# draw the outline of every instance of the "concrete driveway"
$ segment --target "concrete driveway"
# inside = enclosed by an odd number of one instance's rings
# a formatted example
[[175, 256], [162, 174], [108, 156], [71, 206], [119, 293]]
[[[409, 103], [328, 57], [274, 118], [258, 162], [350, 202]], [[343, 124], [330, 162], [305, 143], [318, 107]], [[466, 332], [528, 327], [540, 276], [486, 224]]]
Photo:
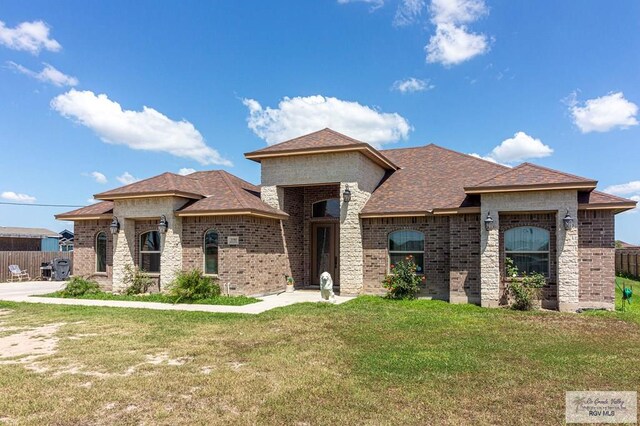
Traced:
[[[198, 311], [203, 312], [257, 314], [276, 308], [298, 303], [311, 302], [321, 302], [319, 290], [297, 290], [292, 293], [283, 293], [260, 297], [260, 302], [239, 306], [217, 305], [177, 304], [149, 302], [127, 301], [76, 299], [33, 297], [38, 295], [50, 293], [62, 289], [66, 283], [62, 282], [44, 282], [30, 281], [32, 282], [0, 283], [0, 300], [16, 302], [41, 303], [63, 305], [97, 306], [162, 310]], [[352, 299], [354, 297], [336, 296], [335, 304], [340, 304]]]

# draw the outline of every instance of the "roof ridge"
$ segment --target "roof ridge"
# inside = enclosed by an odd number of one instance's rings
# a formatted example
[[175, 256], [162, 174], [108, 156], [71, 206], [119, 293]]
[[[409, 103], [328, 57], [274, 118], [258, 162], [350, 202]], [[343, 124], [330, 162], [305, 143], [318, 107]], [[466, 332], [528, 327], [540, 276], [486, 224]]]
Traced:
[[587, 178], [573, 174], [554, 169], [536, 164], [529, 162], [524, 162], [517, 167], [519, 167], [527, 165], [530, 166], [552, 172], [564, 175], [565, 176], [573, 178], [577, 178], [580, 180], [595, 182], [597, 182], [596, 180], [589, 178]]
[[449, 148], [433, 143], [429, 143], [421, 146], [414, 147], [398, 148], [394, 148], [379, 150], [382, 153], [388, 151], [394, 151], [414, 149], [422, 149], [432, 147], [442, 150], [465, 157], [467, 157], [475, 160], [479, 160], [483, 162], [497, 166], [508, 170], [507, 171], [514, 169], [504, 165], [497, 162], [490, 161], [480, 157], [478, 157], [468, 154]]
[[522, 166], [523, 164], [519, 165], [504, 171], [500, 173], [498, 173], [491, 177], [475, 184], [470, 186], [480, 186], [486, 182], [488, 182], [494, 179], [512, 172], [516, 170]]
[[243, 182], [244, 183], [253, 187], [259, 188], [259, 186], [252, 183], [227, 171], [223, 170], [217, 170], [217, 172], [220, 172], [227, 176], [228, 176]]
[[221, 176], [224, 181], [234, 194], [237, 200], [243, 208], [247, 208], [249, 207], [246, 203], [245, 201], [240, 194], [239, 190], [231, 181], [229, 177], [224, 172]]

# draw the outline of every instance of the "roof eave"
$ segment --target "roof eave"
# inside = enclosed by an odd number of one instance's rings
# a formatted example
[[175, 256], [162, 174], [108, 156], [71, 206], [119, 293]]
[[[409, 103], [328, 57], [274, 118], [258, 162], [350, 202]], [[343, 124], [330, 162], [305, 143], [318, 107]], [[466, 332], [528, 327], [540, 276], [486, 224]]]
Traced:
[[181, 217], [213, 216], [250, 216], [267, 218], [281, 220], [287, 220], [290, 216], [285, 213], [275, 213], [265, 212], [253, 209], [230, 209], [226, 210], [208, 210], [186, 211], [176, 211], [174, 215]]
[[161, 192], [141, 192], [129, 193], [115, 194], [103, 193], [94, 195], [95, 199], [106, 201], [111, 201], [127, 199], [149, 198], [170, 197], [178, 197], [192, 199], [201, 199], [205, 197], [200, 194], [178, 191], [165, 191]]
[[86, 215], [85, 215], [73, 215], [61, 214], [57, 215], [53, 215], [56, 220], [71, 221], [92, 220], [112, 219], [113, 214]]
[[514, 185], [500, 186], [480, 187], [476, 186], [464, 187], [465, 193], [470, 195], [477, 194], [493, 193], [514, 192], [542, 191], [557, 190], [593, 190], [596, 188], [597, 182], [594, 181], [590, 182], [573, 183], [559, 184], [548, 184], [526, 185]]
[[620, 203], [591, 203], [579, 204], [578, 207], [579, 210], [614, 210], [616, 214], [631, 210], [637, 207], [637, 202], [622, 202]]

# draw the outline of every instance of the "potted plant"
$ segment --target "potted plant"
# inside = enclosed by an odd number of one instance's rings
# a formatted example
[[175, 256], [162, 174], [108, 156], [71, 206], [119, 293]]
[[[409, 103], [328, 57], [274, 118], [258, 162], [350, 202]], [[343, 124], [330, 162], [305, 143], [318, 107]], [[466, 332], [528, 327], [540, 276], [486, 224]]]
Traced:
[[294, 292], [294, 286], [295, 282], [293, 278], [294, 277], [289, 276], [285, 274], [286, 284], [286, 291], [287, 293], [291, 293]]

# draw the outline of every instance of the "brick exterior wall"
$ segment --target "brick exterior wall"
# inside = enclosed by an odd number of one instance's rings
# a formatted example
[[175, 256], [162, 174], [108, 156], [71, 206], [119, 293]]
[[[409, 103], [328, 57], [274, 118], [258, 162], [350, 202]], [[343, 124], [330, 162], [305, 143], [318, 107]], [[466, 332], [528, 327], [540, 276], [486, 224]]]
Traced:
[[[339, 185], [337, 185], [303, 187], [303, 267], [305, 272], [304, 279], [305, 284], [310, 285], [314, 284], [312, 281], [311, 248], [311, 228], [312, 222], [317, 221], [325, 222], [330, 221], [338, 222], [340, 218], [332, 219], [316, 219], [312, 218], [312, 211], [313, 203], [323, 200], [339, 197]], [[339, 287], [339, 278], [333, 282]], [[339, 250], [339, 240], [336, 243], [336, 250]], [[340, 255], [337, 251], [335, 255]]]
[[508, 299], [506, 289], [505, 272], [506, 272], [504, 244], [504, 232], [510, 229], [525, 226], [531, 226], [541, 228], [549, 231], [549, 276], [546, 284], [542, 291], [542, 306], [546, 308], [555, 309], [558, 303], [557, 294], [557, 251], [555, 242], [556, 240], [556, 213], [539, 213], [531, 214], [527, 213], [525, 214], [500, 214], [500, 221], [499, 239], [500, 249], [500, 271], [501, 275], [500, 288], [500, 300], [501, 304], [508, 304]]
[[[90, 277], [95, 280], [106, 290], [111, 290], [111, 272], [113, 265], [113, 239], [109, 228], [110, 220], [85, 220], [74, 222], [74, 233], [73, 272], [75, 276], [81, 276]], [[107, 236], [107, 274], [96, 274], [96, 256], [95, 247], [96, 237], [99, 231], [105, 232]]]
[[425, 237], [425, 266], [426, 288], [422, 288], [420, 295], [445, 300], [449, 300], [449, 272], [450, 268], [449, 255], [449, 240], [450, 236], [449, 223], [449, 216], [432, 216], [430, 217], [381, 218], [362, 219], [364, 259], [364, 293], [371, 294], [380, 294], [386, 292], [382, 286], [382, 280], [388, 272], [388, 236], [391, 232], [403, 229], [421, 231]]
[[612, 211], [596, 210], [592, 211], [579, 211], [578, 216], [579, 242], [579, 270], [580, 280], [579, 295], [581, 307], [602, 307], [610, 309], [614, 308], [615, 282], [615, 217]]
[[451, 215], [449, 220], [450, 226], [449, 232], [450, 246], [450, 256], [449, 301], [453, 303], [480, 303], [480, 214], [475, 214]]
[[287, 187], [283, 189], [283, 211], [289, 214], [289, 219], [282, 221], [283, 234], [285, 243], [286, 252], [289, 264], [289, 274], [293, 277], [297, 287], [304, 284], [306, 275], [304, 264], [304, 253], [305, 249], [304, 240], [304, 187]]
[[[221, 286], [229, 282], [235, 288], [231, 294], [257, 295], [277, 292], [285, 289], [284, 273], [290, 273], [281, 233], [280, 220], [264, 219], [245, 216], [204, 216], [202, 217], [187, 217], [183, 218], [182, 253], [182, 263], [185, 270], [194, 269], [203, 270], [204, 257], [203, 250], [203, 241], [205, 232], [210, 229], [215, 229], [219, 235], [219, 278]], [[227, 236], [239, 236], [239, 243], [236, 247], [227, 244]]]

